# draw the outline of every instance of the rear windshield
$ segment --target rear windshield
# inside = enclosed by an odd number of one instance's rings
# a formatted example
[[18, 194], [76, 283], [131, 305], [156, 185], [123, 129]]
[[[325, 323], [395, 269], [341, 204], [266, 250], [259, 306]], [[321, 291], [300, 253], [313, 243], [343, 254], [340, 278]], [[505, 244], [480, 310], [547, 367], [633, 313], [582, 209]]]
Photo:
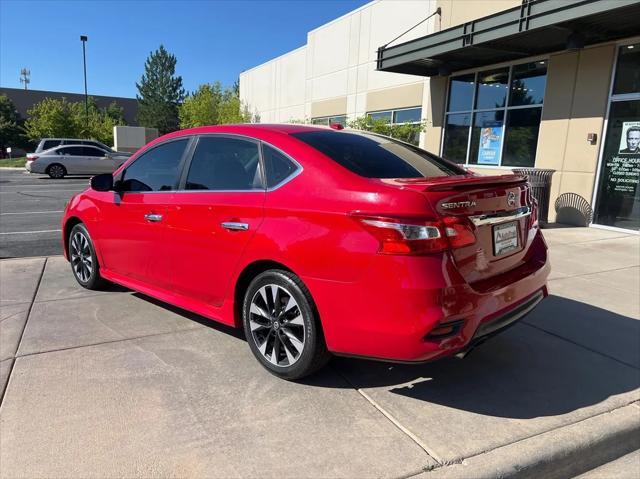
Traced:
[[361, 176], [369, 178], [413, 178], [447, 176], [464, 174], [464, 171], [423, 150], [408, 144], [397, 141], [387, 137], [366, 133], [327, 131], [312, 131], [291, 134], [296, 138], [311, 146], [349, 170]]

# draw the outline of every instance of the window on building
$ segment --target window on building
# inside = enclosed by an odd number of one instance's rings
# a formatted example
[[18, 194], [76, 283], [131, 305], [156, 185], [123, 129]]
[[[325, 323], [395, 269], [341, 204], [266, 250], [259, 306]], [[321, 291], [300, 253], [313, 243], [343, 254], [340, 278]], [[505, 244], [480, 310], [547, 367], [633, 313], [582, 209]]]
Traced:
[[537, 61], [452, 77], [450, 81], [442, 153], [445, 158], [461, 164], [497, 166], [534, 166], [541, 115], [546, 83], [547, 61]]
[[339, 124], [346, 127], [346, 122], [347, 120], [346, 115], [338, 115], [340, 116], [317, 117], [311, 119], [311, 123], [317, 125], [323, 125], [328, 126], [331, 124]]
[[[391, 110], [368, 112], [367, 115], [374, 120], [383, 120], [392, 124], [417, 124], [421, 122], [422, 118], [422, 111], [421, 107], [413, 107], [411, 108], [397, 109]], [[408, 141], [418, 146], [419, 140], [419, 132], [417, 132]]]
[[620, 48], [617, 63], [613, 92], [614, 95], [623, 94], [628, 94], [640, 92], [640, 44], [626, 45]]

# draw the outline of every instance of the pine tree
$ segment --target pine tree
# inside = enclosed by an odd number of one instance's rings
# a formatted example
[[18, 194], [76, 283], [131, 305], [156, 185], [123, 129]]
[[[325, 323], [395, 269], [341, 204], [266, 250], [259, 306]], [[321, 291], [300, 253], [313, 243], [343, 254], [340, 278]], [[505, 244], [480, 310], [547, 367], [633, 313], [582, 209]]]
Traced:
[[138, 90], [137, 100], [139, 105], [138, 114], [138, 121], [141, 126], [157, 128], [161, 134], [177, 130], [179, 125], [178, 112], [178, 106], [184, 100], [185, 91], [182, 85], [182, 76], [175, 76], [176, 57], [169, 53], [162, 44], [158, 50], [150, 54], [145, 63], [145, 72], [142, 76], [140, 83], [136, 83]]

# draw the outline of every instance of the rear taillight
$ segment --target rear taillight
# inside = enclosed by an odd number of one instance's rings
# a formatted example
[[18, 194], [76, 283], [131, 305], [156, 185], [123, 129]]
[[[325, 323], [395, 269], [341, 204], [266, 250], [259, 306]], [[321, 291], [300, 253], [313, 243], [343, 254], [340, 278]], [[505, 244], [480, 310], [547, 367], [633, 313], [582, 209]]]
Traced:
[[451, 217], [453, 216], [443, 218], [443, 223], [446, 234], [447, 237], [452, 249], [460, 248], [474, 244], [476, 241], [475, 235], [471, 228], [467, 219], [460, 217]]
[[531, 212], [529, 216], [529, 229], [538, 228], [539, 224], [538, 217], [538, 204], [536, 199], [532, 197], [531, 206]]
[[446, 217], [442, 220], [434, 221], [387, 217], [369, 216], [354, 214], [354, 218], [359, 221], [364, 228], [380, 242], [379, 254], [417, 255], [441, 252], [451, 248], [458, 248], [475, 243], [476, 239], [474, 234], [470, 227], [463, 218]]
[[30, 156], [32, 157], [27, 157], [27, 162], [32, 162], [38, 159], [38, 156]]

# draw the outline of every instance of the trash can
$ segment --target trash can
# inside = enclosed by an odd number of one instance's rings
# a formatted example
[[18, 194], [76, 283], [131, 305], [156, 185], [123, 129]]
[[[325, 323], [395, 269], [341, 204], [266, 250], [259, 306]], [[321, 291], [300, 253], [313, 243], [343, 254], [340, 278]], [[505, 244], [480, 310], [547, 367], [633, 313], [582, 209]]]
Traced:
[[541, 227], [544, 227], [548, 222], [548, 216], [552, 179], [552, 175], [557, 170], [549, 169], [527, 168], [512, 168], [514, 174], [527, 177], [531, 187], [532, 196], [538, 201], [538, 216]]

